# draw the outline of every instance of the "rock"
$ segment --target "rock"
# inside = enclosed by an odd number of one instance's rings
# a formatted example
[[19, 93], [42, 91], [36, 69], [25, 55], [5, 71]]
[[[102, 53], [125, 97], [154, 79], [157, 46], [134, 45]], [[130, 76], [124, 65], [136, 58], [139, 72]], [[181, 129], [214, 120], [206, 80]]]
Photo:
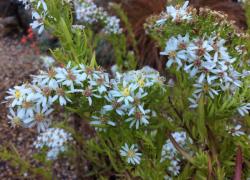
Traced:
[[15, 29], [18, 27], [18, 22], [15, 16], [8, 16], [10, 17], [0, 18], [0, 37], [10, 33]]
[[7, 34], [19, 32], [20, 30], [24, 31], [28, 28], [31, 21], [31, 16], [29, 12], [25, 10], [21, 3], [16, 0], [0, 0], [0, 36], [7, 35]]

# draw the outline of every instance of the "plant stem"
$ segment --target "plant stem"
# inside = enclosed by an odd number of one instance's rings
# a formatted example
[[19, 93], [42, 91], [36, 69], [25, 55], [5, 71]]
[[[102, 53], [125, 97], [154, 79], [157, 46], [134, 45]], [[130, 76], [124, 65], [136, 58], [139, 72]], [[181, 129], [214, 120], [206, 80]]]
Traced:
[[213, 159], [216, 161], [217, 165], [220, 169], [221, 166], [220, 163], [218, 159], [218, 155], [216, 147], [218, 147], [216, 142], [215, 141], [216, 139], [212, 131], [208, 125], [206, 125], [208, 138], [207, 137], [208, 144], [209, 144]]
[[183, 119], [182, 113], [180, 113], [174, 105], [170, 97], [168, 97], [169, 102], [172, 108], [176, 114], [179, 118], [183, 125], [182, 124], [182, 128], [184, 128], [189, 135], [190, 137], [193, 141], [194, 142], [196, 143], [194, 143], [198, 148], [198, 144], [196, 142], [194, 137], [192, 133], [189, 129], [185, 123]]
[[208, 153], [208, 178], [206, 179], [211, 180], [212, 180], [212, 175], [213, 173], [212, 166], [211, 158]]
[[236, 160], [235, 171], [234, 180], [241, 180], [242, 170], [243, 157], [241, 147], [239, 146], [237, 151]]
[[176, 108], [173, 103], [171, 99], [171, 97], [168, 97], [169, 102], [172, 108], [175, 112], [177, 116], [178, 116], [181, 121], [183, 121], [183, 119], [182, 115]]
[[194, 164], [194, 160], [192, 156], [191, 156], [180, 146], [179, 145], [176, 141], [171, 134], [169, 134], [169, 138], [172, 143], [179, 153], [184, 157], [192, 164]]

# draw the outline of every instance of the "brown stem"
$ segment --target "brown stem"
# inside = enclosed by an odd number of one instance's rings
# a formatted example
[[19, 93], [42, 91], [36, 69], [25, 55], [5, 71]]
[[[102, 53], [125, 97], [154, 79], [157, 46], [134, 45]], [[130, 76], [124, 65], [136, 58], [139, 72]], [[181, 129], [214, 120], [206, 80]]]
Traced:
[[216, 142], [215, 141], [216, 139], [212, 131], [208, 125], [206, 125], [207, 130], [208, 134], [208, 140], [212, 155], [213, 159], [215, 160], [217, 165], [220, 169], [221, 166], [220, 163], [218, 159], [218, 155], [216, 147], [218, 147]]
[[243, 157], [241, 147], [239, 146], [237, 151], [236, 160], [235, 171], [234, 180], [241, 180], [242, 170]]
[[212, 180], [212, 164], [210, 156], [208, 154], [208, 180]]
[[198, 142], [198, 140], [197, 142], [191, 131], [190, 132], [190, 128], [188, 128], [186, 124], [183, 122], [182, 128], [185, 129], [189, 136], [193, 141], [193, 144], [197, 147], [199, 147]]
[[196, 146], [198, 147], [198, 144], [195, 142], [198, 142], [194, 140], [196, 139], [194, 138], [192, 133], [184, 122], [182, 114], [180, 113], [174, 105], [170, 97], [168, 97], [169, 102], [172, 108], [181, 121], [183, 125], [181, 126], [184, 128], [191, 138]]
[[179, 145], [176, 141], [171, 134], [169, 134], [169, 138], [172, 143], [179, 153], [184, 157], [191, 163], [194, 164], [194, 160], [192, 156], [191, 156], [180, 146]]

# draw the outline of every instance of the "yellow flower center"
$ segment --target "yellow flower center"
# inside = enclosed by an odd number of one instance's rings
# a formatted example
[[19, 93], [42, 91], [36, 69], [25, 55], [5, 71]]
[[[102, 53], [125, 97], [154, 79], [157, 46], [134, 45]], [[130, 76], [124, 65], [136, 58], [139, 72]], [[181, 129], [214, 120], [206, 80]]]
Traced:
[[203, 88], [203, 89], [206, 94], [209, 90], [209, 88], [208, 84], [205, 84]]
[[107, 119], [106, 118], [102, 116], [101, 118], [100, 116], [100, 119], [101, 123], [105, 124], [107, 121]]
[[31, 108], [32, 107], [32, 103], [27, 101], [25, 102], [23, 102], [22, 107], [25, 109]]
[[66, 95], [65, 94], [64, 90], [61, 88], [57, 88], [56, 91], [57, 95], [62, 96]]
[[20, 118], [16, 117], [14, 117], [12, 121], [13, 122], [11, 122], [13, 127], [19, 127], [21, 125], [21, 121]]
[[129, 96], [130, 95], [130, 91], [129, 88], [125, 88], [122, 93], [124, 96]]
[[16, 90], [15, 93], [15, 98], [19, 99], [21, 96], [21, 92], [18, 90]]
[[35, 120], [39, 122], [42, 122], [44, 119], [44, 115], [41, 113], [37, 113], [35, 116]]
[[135, 152], [132, 150], [128, 150], [127, 155], [130, 159], [131, 158], [135, 157]]
[[140, 87], [144, 87], [145, 84], [144, 79], [140, 79], [138, 82], [138, 84]]
[[176, 52], [175, 51], [171, 51], [169, 54], [170, 59], [171, 58], [175, 58], [176, 56]]

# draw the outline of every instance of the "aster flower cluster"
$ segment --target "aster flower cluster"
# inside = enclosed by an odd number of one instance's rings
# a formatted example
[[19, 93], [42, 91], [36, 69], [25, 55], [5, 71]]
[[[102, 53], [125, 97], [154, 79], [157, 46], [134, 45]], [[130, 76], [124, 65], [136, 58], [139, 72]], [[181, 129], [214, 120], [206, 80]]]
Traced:
[[[170, 161], [170, 164], [167, 169], [171, 174], [173, 176], [177, 176], [180, 172], [181, 167], [180, 166], [179, 164], [181, 160], [178, 155], [178, 152], [170, 140], [167, 140], [165, 144], [163, 145], [162, 149], [162, 153], [161, 162], [168, 160]], [[181, 147], [185, 147], [185, 146], [187, 142], [187, 136], [185, 132], [174, 132], [176, 133], [172, 133], [172, 135], [175, 140]]]
[[[129, 127], [131, 128], [135, 127], [137, 130], [141, 126], [146, 126], [150, 123], [149, 120], [155, 112], [151, 110], [146, 108], [145, 98], [152, 92], [152, 87], [158, 84], [161, 89], [164, 79], [160, 76], [158, 72], [148, 67], [144, 67], [143, 69], [136, 71], [130, 71], [124, 74], [116, 73], [116, 78], [111, 80], [111, 87], [107, 94], [105, 97], [107, 103], [103, 106], [102, 110], [106, 115], [110, 113], [114, 112], [122, 118], [125, 118], [125, 122], [129, 122]], [[116, 125], [113, 122], [112, 125]]]
[[99, 7], [91, 0], [86, 0], [82, 2], [75, 1], [75, 7], [76, 19], [81, 22], [86, 23], [91, 25], [92, 24], [100, 22], [104, 24], [104, 27], [103, 32], [107, 34], [118, 34], [122, 33], [122, 29], [120, 27], [120, 19], [119, 19], [115, 16], [109, 16], [107, 12], [101, 7]]
[[9, 119], [12, 126], [14, 127], [22, 125], [25, 127], [30, 127], [37, 126], [38, 132], [43, 131], [48, 128], [49, 124], [50, 124], [50, 120], [49, 116], [53, 111], [53, 109], [47, 106], [47, 103], [51, 102], [53, 98], [48, 98], [46, 94], [48, 89], [42, 89], [37, 86], [29, 84], [24, 84], [20, 86], [15, 86], [14, 88], [7, 91], [8, 95], [6, 99], [9, 104], [9, 112], [8, 119]]
[[[190, 107], [195, 109], [198, 105], [197, 103], [202, 95], [206, 95], [213, 99], [217, 95], [222, 92], [228, 91], [232, 93], [232, 94], [241, 87], [242, 83], [241, 80], [249, 75], [248, 71], [241, 73], [234, 68], [234, 64], [238, 63], [237, 59], [232, 57], [229, 53], [227, 47], [225, 46], [226, 40], [222, 39], [217, 36], [213, 36], [206, 38], [196, 38], [191, 41], [188, 34], [184, 36], [179, 35], [176, 37], [172, 37], [166, 42], [166, 46], [163, 52], [159, 53], [164, 56], [169, 56], [165, 67], [169, 68], [172, 66], [176, 65], [178, 71], [182, 68], [185, 72], [189, 74], [189, 77], [195, 79], [195, 84], [193, 85], [195, 89], [193, 95], [189, 99], [191, 103]], [[247, 104], [245, 104], [238, 109], [238, 112], [243, 116], [248, 108]]]
[[92, 116], [93, 120], [91, 124], [96, 125], [100, 125], [107, 124], [115, 126], [115, 122], [108, 120], [105, 118], [109, 113], [114, 112], [118, 115], [126, 118], [126, 122], [129, 122], [131, 129], [134, 125], [137, 129], [142, 125], [147, 125], [149, 121], [151, 110], [145, 108], [142, 99], [150, 93], [149, 88], [156, 84], [162, 83], [162, 79], [160, 77], [158, 72], [148, 67], [143, 68], [142, 70], [132, 71], [122, 74], [117, 73], [117, 77], [114, 79], [110, 79], [108, 73], [105, 73], [102, 69], [96, 70], [92, 68], [81, 65], [73, 67], [69, 61], [67, 67], [60, 67], [52, 68], [47, 71], [41, 71], [39, 75], [32, 75], [33, 79], [31, 84], [23, 84], [7, 91], [8, 95], [5, 99], [7, 100], [10, 109], [8, 118], [13, 126], [22, 125], [26, 127], [30, 127], [37, 126], [38, 131], [45, 131], [49, 126], [51, 122], [49, 116], [53, 110], [52, 108], [53, 104], [57, 103], [61, 106], [64, 106], [72, 102], [71, 97], [75, 95], [83, 97], [90, 107], [93, 103], [93, 99], [103, 99], [106, 103], [100, 111], [96, 111], [97, 116]]
[[186, 21], [188, 22], [192, 20], [192, 14], [189, 12], [188, 7], [189, 1], [186, 1], [183, 6], [177, 6], [175, 7], [171, 5], [166, 7], [166, 11], [161, 14], [161, 18], [160, 19], [156, 21], [156, 25], [162, 25], [167, 21], [169, 20], [173, 22], [179, 22]]
[[[31, 128], [35, 126], [41, 134], [35, 143], [35, 147], [39, 149], [45, 146], [49, 148], [48, 155], [48, 159], [54, 159], [60, 152], [64, 151], [63, 143], [70, 139], [70, 135], [59, 129], [49, 128], [52, 124], [51, 117], [53, 110], [53, 105], [58, 104], [63, 107], [79, 99], [88, 106], [92, 106], [94, 109], [90, 124], [94, 126], [97, 131], [106, 131], [108, 127], [113, 127], [117, 125], [119, 119], [124, 119], [124, 125], [128, 124], [130, 128], [138, 129], [142, 126], [147, 126], [150, 122], [150, 118], [156, 115], [153, 110], [147, 109], [146, 97], [156, 90], [159, 91], [163, 86], [164, 79], [160, 76], [158, 72], [153, 69], [148, 67], [135, 71], [130, 71], [126, 73], [117, 73], [115, 78], [110, 78], [108, 73], [105, 73], [103, 69], [99, 68], [95, 69], [81, 64], [75, 67], [69, 62], [66, 67], [52, 67], [46, 71], [41, 71], [40, 74], [32, 76], [32, 82], [17, 86], [7, 91], [6, 102], [9, 106], [9, 113], [8, 118], [13, 127], [20, 126]], [[120, 152], [122, 156], [127, 157], [127, 162], [134, 165], [139, 164], [141, 155], [135, 145], [129, 146], [125, 145]], [[92, 105], [98, 101], [103, 103], [100, 110]]]
[[[82, 2], [75, 2], [75, 8], [76, 16], [77, 20], [80, 20], [86, 23], [90, 24], [98, 22], [98, 19], [100, 18], [104, 18], [104, 16], [107, 16], [107, 13], [99, 13], [103, 11], [103, 9], [102, 8], [98, 8], [96, 4], [91, 0], [86, 0]], [[99, 15], [100, 17], [98, 17]]]
[[[28, 84], [27, 83], [19, 86], [15, 86], [14, 88], [7, 91], [8, 95], [5, 99], [6, 99], [9, 105], [10, 111], [9, 118], [11, 122], [14, 126], [18, 125], [22, 125], [25, 127], [32, 127], [36, 125], [39, 132], [44, 131], [48, 128], [51, 121], [50, 120], [49, 116], [53, 110], [52, 105], [56, 103], [61, 104], [59, 105], [64, 106], [71, 102], [70, 98], [70, 94], [81, 92], [88, 99], [90, 106], [92, 103], [92, 96], [95, 96], [92, 92], [92, 87], [98, 87], [100, 93], [102, 90], [96, 82], [94, 85], [94, 82], [107, 75], [100, 71], [92, 71], [83, 65], [80, 65], [81, 69], [76, 67], [72, 67], [70, 62], [66, 67], [62, 67], [52, 68], [47, 71], [41, 71], [39, 75], [34, 75], [32, 83]], [[85, 81], [88, 81], [87, 87], [83, 87]], [[92, 86], [90, 88], [90, 83]]]
[[72, 137], [70, 133], [68, 133], [64, 130], [59, 128], [50, 128], [46, 131], [44, 132], [39, 135], [34, 143], [35, 148], [37, 149], [41, 149], [45, 147], [48, 148], [47, 157], [47, 159], [51, 160], [56, 159], [58, 155], [66, 150], [66, 143], [72, 141]]

